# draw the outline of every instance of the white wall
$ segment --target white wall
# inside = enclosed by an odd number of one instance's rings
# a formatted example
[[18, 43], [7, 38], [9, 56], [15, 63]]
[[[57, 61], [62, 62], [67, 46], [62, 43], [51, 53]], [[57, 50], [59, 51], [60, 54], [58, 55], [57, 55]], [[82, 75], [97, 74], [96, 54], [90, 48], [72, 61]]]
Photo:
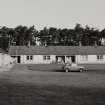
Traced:
[[33, 55], [33, 60], [27, 60], [27, 55], [21, 55], [21, 63], [24, 64], [45, 64], [54, 62], [56, 59], [55, 60], [55, 55], [50, 55], [50, 60], [45, 60], [43, 59], [43, 55]]
[[[21, 55], [21, 63], [24, 64], [46, 64], [54, 62], [56, 62], [56, 55], [50, 55], [50, 60], [44, 60], [43, 57], [45, 55], [33, 55], [33, 60], [27, 60], [27, 55]], [[105, 64], [105, 54], [104, 56], [104, 60], [101, 61], [97, 60], [97, 55], [88, 55], [88, 59], [87, 60], [83, 60], [81, 56], [83, 55], [75, 55], [75, 59], [76, 63], [81, 64]], [[65, 57], [65, 58], [66, 63], [68, 59]]]
[[14, 60], [10, 55], [2, 53], [0, 53], [0, 66], [3, 66], [8, 65], [13, 62], [14, 62]]
[[87, 64], [85, 63], [92, 64], [100, 64], [101, 62], [101, 64], [105, 63], [105, 56], [104, 54], [104, 59], [100, 61], [101, 60], [97, 60], [97, 55], [88, 55], [88, 59], [86, 60], [82, 60], [82, 59], [81, 55], [76, 55], [77, 57], [77, 63], [82, 64]]

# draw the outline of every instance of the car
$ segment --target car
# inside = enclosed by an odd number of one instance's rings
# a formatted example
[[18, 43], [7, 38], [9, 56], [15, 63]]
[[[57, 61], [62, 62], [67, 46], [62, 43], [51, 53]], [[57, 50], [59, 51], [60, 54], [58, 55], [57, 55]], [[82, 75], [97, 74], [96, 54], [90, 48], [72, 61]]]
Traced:
[[78, 65], [78, 64], [73, 63], [71, 64], [68, 63], [64, 64], [62, 68], [65, 72], [74, 71], [79, 71], [80, 72], [87, 71], [87, 69], [83, 66]]

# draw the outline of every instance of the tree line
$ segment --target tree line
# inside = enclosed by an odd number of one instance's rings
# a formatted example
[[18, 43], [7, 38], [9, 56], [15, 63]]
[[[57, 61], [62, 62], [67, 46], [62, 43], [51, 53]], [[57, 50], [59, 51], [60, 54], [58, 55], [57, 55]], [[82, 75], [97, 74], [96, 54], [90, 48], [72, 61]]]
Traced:
[[105, 39], [105, 29], [104, 29], [100, 31], [100, 30], [96, 28], [92, 28], [87, 25], [84, 27], [83, 28], [81, 24], [76, 24], [76, 25], [73, 29], [69, 29], [65, 28], [63, 29], [52, 27], [49, 28], [45, 27], [41, 30], [37, 30], [34, 25], [29, 27], [20, 25], [14, 28], [9, 28], [5, 26], [1, 27], [0, 28], [0, 48], [2, 48], [6, 50], [8, 50], [9, 46], [13, 45], [18, 46], [16, 45], [21, 46], [26, 45], [26, 46], [30, 45], [34, 45], [35, 46], [39, 41], [39, 45], [42, 46], [93, 46], [98, 45], [96, 46], [105, 45], [102, 43], [102, 39]]

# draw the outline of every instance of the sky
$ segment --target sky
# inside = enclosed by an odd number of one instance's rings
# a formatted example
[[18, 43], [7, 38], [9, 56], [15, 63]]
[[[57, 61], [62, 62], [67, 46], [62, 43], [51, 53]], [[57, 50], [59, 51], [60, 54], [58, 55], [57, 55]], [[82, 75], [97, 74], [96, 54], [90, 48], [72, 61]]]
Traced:
[[96, 28], [101, 29], [105, 28], [105, 0], [0, 0], [0, 26], [6, 26], [12, 28], [13, 28], [19, 25], [25, 25], [30, 26], [35, 25], [36, 29], [40, 29], [39, 30], [45, 27], [45, 26], [47, 27], [66, 28], [74, 28], [77, 23], [78, 23], [82, 24], [83, 28], [85, 25]]

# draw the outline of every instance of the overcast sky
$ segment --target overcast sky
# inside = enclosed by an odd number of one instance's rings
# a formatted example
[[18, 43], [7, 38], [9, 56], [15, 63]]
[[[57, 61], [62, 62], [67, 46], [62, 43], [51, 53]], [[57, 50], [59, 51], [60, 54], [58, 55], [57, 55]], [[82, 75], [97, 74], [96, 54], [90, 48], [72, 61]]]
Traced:
[[16, 27], [18, 25], [26, 25], [28, 26], [35, 25], [37, 29], [41, 29], [46, 26], [48, 27], [67, 28], [73, 28], [77, 22], [83, 25], [88, 25], [91, 27], [96, 27], [100, 29], [105, 28], [105, 0], [0, 0], [0, 26]]

